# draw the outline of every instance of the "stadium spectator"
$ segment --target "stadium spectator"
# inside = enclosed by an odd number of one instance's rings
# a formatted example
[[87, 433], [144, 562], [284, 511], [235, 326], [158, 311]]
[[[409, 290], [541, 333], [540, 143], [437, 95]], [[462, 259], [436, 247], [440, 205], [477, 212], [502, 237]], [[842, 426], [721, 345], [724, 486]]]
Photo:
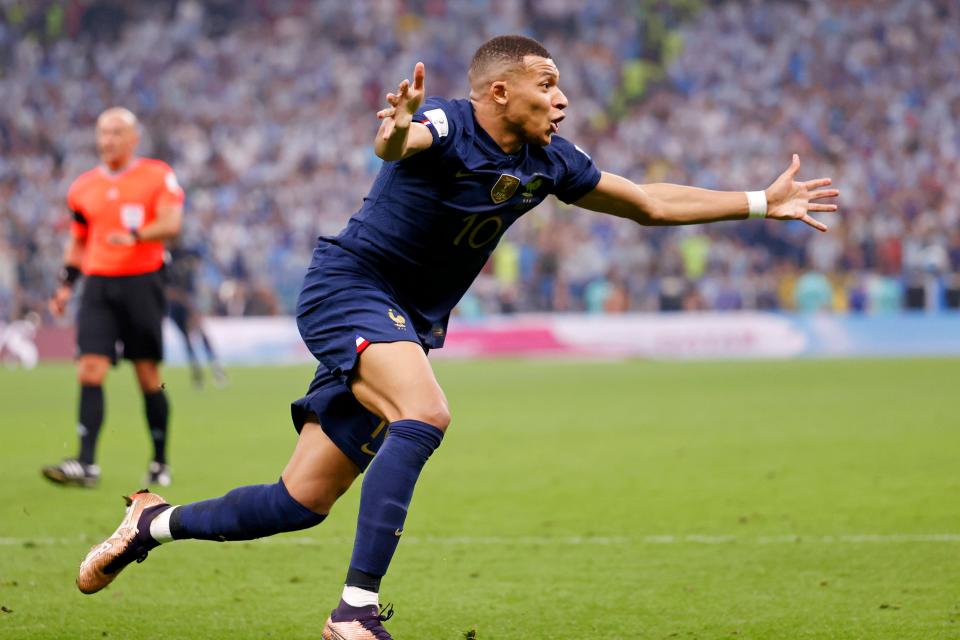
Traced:
[[[803, 231], [727, 224], [695, 233], [708, 248], [705, 267], [688, 270], [688, 230], [644, 230], [570, 216], [566, 208], [554, 202], [510, 231], [522, 259], [519, 281], [478, 282], [468, 299], [474, 313], [497, 313], [503, 305], [517, 311], [585, 309], [588, 280], [552, 269], [573, 254], [600, 256], [592, 270], [599, 287], [608, 273], [624, 273], [631, 310], [657, 311], [660, 297], [673, 307], [675, 278], [691, 293], [711, 287], [723, 268], [746, 308], [794, 309], [793, 296], [758, 295], [773, 268], [793, 277], [812, 269], [829, 275], [842, 298], [873, 277], [890, 278], [902, 287], [915, 259], [929, 263], [927, 308], [946, 306], [959, 261], [939, 258], [936, 243], [960, 226], [960, 65], [960, 5], [952, 0], [657, 2], [482, 2], [392, 3], [358, 0], [347, 3], [180, 2], [89, 2], [0, 3], [0, 233], [17, 252], [18, 273], [14, 282], [0, 276], [0, 314], [8, 320], [42, 308], [59, 256], [59, 206], [70, 179], [92, 161], [79, 134], [109, 103], [129, 104], [151, 127], [145, 150], [171, 160], [191, 192], [192, 213], [184, 234], [190, 243], [211, 237], [200, 285], [201, 307], [228, 314], [292, 313], [310, 238], [337, 231], [380, 165], [367, 142], [372, 122], [364, 117], [382, 93], [381, 71], [401, 73], [395, 60], [425, 57], [437, 93], [460, 92], [465, 58], [491, 33], [525, 31], [559, 50], [579, 105], [564, 124], [604, 168], [647, 182], [677, 182], [725, 188], [759, 181], [781, 143], [802, 152], [815, 149], [820, 171], [849, 186], [851, 205], [825, 244]], [[685, 262], [682, 275], [651, 273], [650, 266], [671, 258], [679, 246]], [[105, 40], [95, 16], [119, 13], [114, 38]], [[242, 274], [231, 270], [239, 255], [248, 262]], [[696, 304], [709, 307], [715, 300], [699, 291]], [[216, 300], [226, 281], [231, 304]], [[265, 283], [251, 283], [253, 274], [269, 274]], [[869, 311], [871, 306], [849, 305], [849, 312]]]
[[164, 240], [177, 236], [181, 225], [183, 193], [171, 168], [162, 161], [134, 156], [139, 136], [137, 119], [128, 109], [115, 107], [105, 110], [96, 121], [96, 143], [102, 164], [78, 176], [68, 192], [67, 203], [74, 217], [64, 257], [61, 281], [49, 303], [52, 314], [63, 315], [71, 299], [74, 285], [82, 275], [86, 277], [77, 317], [78, 377], [80, 392], [78, 428], [80, 443], [78, 456], [41, 469], [44, 476], [55, 483], [91, 487], [99, 483], [100, 469], [95, 462], [96, 447], [104, 415], [103, 384], [110, 366], [118, 361], [118, 344], [122, 345], [122, 357], [132, 361], [144, 401], [144, 409], [154, 451], [145, 482], [165, 486], [170, 485], [170, 471], [166, 457], [168, 403], [160, 378], [159, 364], [163, 356], [162, 325], [165, 309], [162, 271]]

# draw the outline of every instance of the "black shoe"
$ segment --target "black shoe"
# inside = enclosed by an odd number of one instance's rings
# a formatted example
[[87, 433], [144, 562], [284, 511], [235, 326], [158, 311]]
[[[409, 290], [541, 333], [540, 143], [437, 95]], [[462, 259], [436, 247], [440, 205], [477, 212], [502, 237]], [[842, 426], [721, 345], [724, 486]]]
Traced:
[[100, 477], [100, 467], [95, 464], [87, 464], [75, 459], [65, 459], [60, 464], [43, 467], [41, 471], [44, 477], [57, 484], [68, 485], [90, 488], [94, 487], [98, 484]]

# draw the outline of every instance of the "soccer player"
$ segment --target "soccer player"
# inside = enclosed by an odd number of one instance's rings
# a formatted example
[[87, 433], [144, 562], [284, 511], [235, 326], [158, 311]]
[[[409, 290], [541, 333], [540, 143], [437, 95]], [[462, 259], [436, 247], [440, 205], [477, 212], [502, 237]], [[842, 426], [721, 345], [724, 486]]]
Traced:
[[122, 345], [122, 356], [132, 361], [143, 396], [146, 418], [155, 453], [148, 466], [146, 484], [170, 485], [171, 477], [166, 455], [168, 404], [160, 379], [159, 363], [162, 359], [162, 320], [166, 312], [162, 273], [164, 240], [175, 237], [180, 231], [184, 194], [170, 166], [158, 160], [134, 156], [139, 137], [137, 118], [129, 110], [117, 107], [105, 110], [96, 122], [96, 144], [102, 164], [75, 179], [66, 198], [74, 216], [59, 285], [48, 306], [55, 317], [63, 314], [72, 296], [75, 283], [84, 274], [86, 280], [77, 316], [78, 372], [80, 391], [78, 432], [80, 441], [78, 456], [41, 469], [44, 476], [55, 483], [87, 487], [96, 486], [101, 472], [95, 461], [95, 450], [104, 416], [103, 384], [110, 366], [118, 361], [118, 343]]
[[425, 69], [421, 63], [388, 99], [373, 147], [385, 162], [361, 208], [337, 237], [320, 238], [304, 281], [297, 308], [298, 328], [320, 365], [306, 395], [293, 403], [292, 415], [300, 440], [277, 483], [237, 488], [220, 498], [174, 507], [155, 494], [141, 491], [129, 497], [127, 513], [115, 534], [89, 552], [76, 579], [81, 592], [92, 593], [108, 585], [123, 568], [161, 543], [182, 539], [242, 540], [310, 527], [323, 521], [338, 498], [364, 469], [354, 549], [340, 603], [328, 617], [321, 636], [327, 640], [391, 638], [382, 624], [393, 612], [379, 609], [379, 589], [400, 538], [417, 479], [425, 462], [438, 447], [451, 420], [448, 405], [427, 358], [428, 351], [443, 345], [449, 313], [487, 260], [508, 226], [552, 193], [567, 203], [651, 225], [692, 224], [752, 217], [802, 221], [822, 231], [827, 228], [809, 215], [809, 211], [834, 211], [837, 206], [814, 201], [839, 195], [827, 179], [795, 181], [799, 158], [763, 192], [720, 192], [667, 184], [641, 185], [599, 170], [588, 155], [557, 134], [567, 106], [556, 64], [541, 44], [523, 36], [500, 36], [481, 45], [470, 62], [470, 100], [424, 99]]
[[166, 266], [166, 292], [168, 300], [168, 314], [182, 335], [190, 366], [193, 383], [196, 389], [202, 388], [204, 379], [203, 369], [193, 344], [193, 339], [197, 337], [202, 345], [215, 384], [221, 387], [226, 385], [227, 381], [226, 373], [219, 362], [213, 347], [203, 326], [203, 319], [194, 302], [196, 286], [195, 281], [196, 268], [201, 255], [196, 251], [176, 244], [169, 248], [169, 256]]

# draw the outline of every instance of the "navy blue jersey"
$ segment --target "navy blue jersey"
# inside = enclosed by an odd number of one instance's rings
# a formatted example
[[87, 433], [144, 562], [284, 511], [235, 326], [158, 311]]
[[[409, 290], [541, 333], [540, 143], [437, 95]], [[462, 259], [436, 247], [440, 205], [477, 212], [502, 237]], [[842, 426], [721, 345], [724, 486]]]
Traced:
[[471, 284], [510, 225], [552, 193], [565, 202], [574, 202], [596, 187], [601, 175], [590, 157], [562, 137], [554, 135], [549, 146], [526, 145], [516, 154], [506, 154], [476, 122], [470, 100], [448, 100], [430, 97], [413, 119], [428, 126], [434, 141], [430, 148], [401, 161], [385, 162], [362, 206], [337, 237], [321, 238], [321, 244], [331, 243], [339, 246], [366, 271], [371, 271], [412, 317], [425, 346], [441, 347], [449, 314]]

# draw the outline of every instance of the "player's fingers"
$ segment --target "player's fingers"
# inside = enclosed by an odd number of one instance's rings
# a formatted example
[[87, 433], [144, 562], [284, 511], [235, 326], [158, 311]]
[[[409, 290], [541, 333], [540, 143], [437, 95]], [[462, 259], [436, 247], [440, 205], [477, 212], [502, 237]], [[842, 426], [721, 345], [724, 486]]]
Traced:
[[831, 178], [827, 177], [815, 179], [804, 182], [804, 186], [809, 190], [818, 189], [818, 188], [830, 185], [832, 182]]
[[404, 79], [398, 86], [398, 95], [401, 96], [405, 95], [410, 85], [409, 79]]
[[808, 211], [827, 212], [832, 212], [837, 211], [838, 207], [834, 204], [813, 203], [808, 205]]
[[413, 87], [415, 91], [421, 92], [424, 88], [425, 70], [424, 62], [419, 62], [415, 65], [414, 74]]
[[383, 127], [384, 131], [382, 136], [385, 141], [389, 139], [395, 127], [395, 122], [392, 118], [387, 120], [386, 120]]
[[813, 218], [805, 213], [800, 219], [800, 220], [819, 231], [823, 232], [827, 232], [827, 226]]
[[839, 190], [833, 189], [825, 190], [815, 191], [809, 194], [809, 199], [814, 200], [826, 198], [833, 198], [839, 196]]
[[791, 177], [799, 171], [800, 167], [800, 159], [798, 154], [794, 153], [792, 156], [791, 164], [789, 169]]

